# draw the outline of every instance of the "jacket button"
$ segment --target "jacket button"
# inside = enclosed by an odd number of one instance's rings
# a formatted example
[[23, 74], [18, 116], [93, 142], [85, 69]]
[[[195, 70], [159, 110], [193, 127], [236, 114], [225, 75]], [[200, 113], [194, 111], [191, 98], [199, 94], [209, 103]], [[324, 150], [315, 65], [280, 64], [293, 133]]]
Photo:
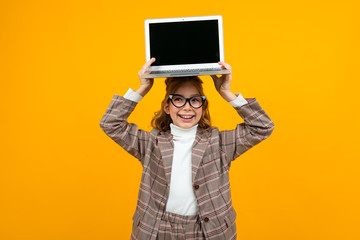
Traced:
[[194, 185], [195, 190], [196, 189], [199, 189], [199, 185]]
[[209, 220], [208, 216], [207, 218], [206, 216], [204, 219], [205, 222], [208, 222]]

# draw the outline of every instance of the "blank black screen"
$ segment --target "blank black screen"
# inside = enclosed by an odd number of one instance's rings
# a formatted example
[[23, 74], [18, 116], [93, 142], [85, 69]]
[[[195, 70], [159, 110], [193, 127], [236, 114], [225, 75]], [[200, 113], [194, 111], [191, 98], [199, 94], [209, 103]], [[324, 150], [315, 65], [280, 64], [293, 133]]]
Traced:
[[161, 23], [149, 23], [150, 49], [150, 58], [155, 56], [156, 60], [151, 66], [165, 65], [182, 64], [207, 63], [215, 63], [220, 61], [219, 50], [218, 20], [206, 20], [204, 21], [191, 21], [183, 22]]

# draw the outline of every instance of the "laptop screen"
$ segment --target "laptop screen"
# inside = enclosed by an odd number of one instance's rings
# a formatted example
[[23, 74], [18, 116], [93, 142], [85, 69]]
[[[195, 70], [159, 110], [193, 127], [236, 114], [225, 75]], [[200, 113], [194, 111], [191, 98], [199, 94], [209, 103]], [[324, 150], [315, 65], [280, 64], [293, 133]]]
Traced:
[[219, 51], [219, 37], [218, 20], [203, 20], [201, 21], [189, 21], [179, 22], [157, 23], [150, 23], [149, 26], [150, 52], [150, 58], [155, 56], [156, 60], [151, 66], [168, 65], [190, 64], [205, 63], [216, 63], [220, 60]]

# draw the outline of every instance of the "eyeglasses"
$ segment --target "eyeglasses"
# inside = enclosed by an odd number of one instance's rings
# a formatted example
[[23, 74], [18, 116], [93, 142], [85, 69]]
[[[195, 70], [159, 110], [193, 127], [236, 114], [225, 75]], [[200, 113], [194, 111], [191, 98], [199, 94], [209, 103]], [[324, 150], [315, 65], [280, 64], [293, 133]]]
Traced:
[[175, 107], [180, 108], [186, 105], [187, 102], [189, 102], [190, 106], [193, 108], [197, 109], [201, 107], [204, 103], [206, 100], [206, 96], [194, 96], [190, 98], [185, 98], [184, 96], [176, 94], [171, 94], [170, 93], [169, 98], [171, 101], [171, 102]]

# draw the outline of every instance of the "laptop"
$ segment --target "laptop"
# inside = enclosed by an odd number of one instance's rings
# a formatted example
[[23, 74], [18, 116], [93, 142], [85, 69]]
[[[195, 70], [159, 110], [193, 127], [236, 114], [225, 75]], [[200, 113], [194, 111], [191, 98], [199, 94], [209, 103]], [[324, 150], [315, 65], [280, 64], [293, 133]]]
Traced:
[[224, 54], [223, 31], [222, 16], [217, 15], [215, 16], [206, 16], [156, 19], [145, 19], [146, 63], [154, 56], [157, 60], [151, 65], [148, 71], [144, 73], [141, 77], [146, 78], [174, 77], [209, 75], [221, 75], [230, 73], [232, 70], [222, 69], [218, 63], [220, 61], [224, 61]]

